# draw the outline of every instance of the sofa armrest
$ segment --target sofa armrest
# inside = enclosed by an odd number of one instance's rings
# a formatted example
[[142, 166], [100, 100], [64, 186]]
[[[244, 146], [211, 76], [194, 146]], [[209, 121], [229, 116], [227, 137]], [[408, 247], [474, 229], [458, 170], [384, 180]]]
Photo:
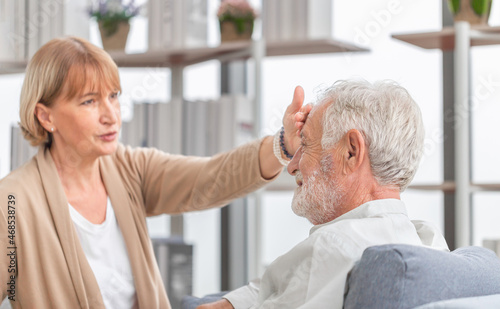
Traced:
[[471, 247], [461, 248], [451, 252], [439, 251], [431, 248], [407, 245], [384, 245], [367, 248], [364, 252], [361, 259], [350, 272], [346, 284], [344, 303], [344, 308], [412, 308], [429, 303], [456, 298], [473, 297], [496, 294], [500, 294], [500, 260], [491, 250], [479, 247]]

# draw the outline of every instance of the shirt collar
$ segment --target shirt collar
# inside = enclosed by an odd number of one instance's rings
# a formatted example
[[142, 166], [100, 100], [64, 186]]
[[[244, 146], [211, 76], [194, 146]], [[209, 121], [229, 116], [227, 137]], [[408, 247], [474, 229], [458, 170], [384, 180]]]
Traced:
[[405, 204], [401, 200], [397, 199], [381, 199], [377, 200], [370, 201], [359, 206], [348, 212], [329, 222], [322, 224], [313, 226], [310, 231], [310, 235], [311, 234], [318, 229], [324, 226], [336, 223], [342, 220], [353, 219], [360, 219], [378, 216], [378, 215], [391, 214], [402, 214], [407, 216], [407, 212]]

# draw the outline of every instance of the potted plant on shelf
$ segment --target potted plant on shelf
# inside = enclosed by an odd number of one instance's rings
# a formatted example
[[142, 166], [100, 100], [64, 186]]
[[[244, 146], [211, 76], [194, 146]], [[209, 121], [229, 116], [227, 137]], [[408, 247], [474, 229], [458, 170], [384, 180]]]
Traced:
[[135, 0], [131, 0], [126, 3], [122, 0], [99, 0], [93, 3], [89, 10], [89, 15], [95, 18], [98, 23], [104, 50], [124, 50], [126, 45], [128, 34], [130, 30], [130, 19], [139, 14], [140, 6], [135, 5]]
[[490, 13], [492, 2], [492, 0], [448, 0], [448, 6], [450, 10], [454, 17], [454, 21], [466, 21], [473, 25], [487, 25]]
[[223, 0], [220, 5], [217, 14], [218, 19], [219, 19], [221, 35], [221, 42], [225, 42], [239, 40], [247, 40], [251, 39], [253, 29], [254, 21], [257, 15], [255, 11], [246, 0]]

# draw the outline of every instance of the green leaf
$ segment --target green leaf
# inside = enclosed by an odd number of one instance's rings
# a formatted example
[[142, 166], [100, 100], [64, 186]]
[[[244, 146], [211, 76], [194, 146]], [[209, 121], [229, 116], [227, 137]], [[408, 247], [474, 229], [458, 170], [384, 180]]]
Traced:
[[237, 33], [241, 34], [243, 33], [247, 30], [251, 32], [253, 30], [253, 26], [254, 18], [250, 14], [245, 16], [240, 17], [236, 17], [228, 14], [225, 14], [219, 18], [220, 23], [225, 22], [230, 22], [234, 23], [237, 31]]
[[471, 4], [472, 8], [477, 15], [481, 16], [487, 14], [491, 3], [491, 0], [472, 0]]
[[460, 8], [460, 0], [448, 0], [448, 5], [450, 10], [453, 15], [457, 14]]

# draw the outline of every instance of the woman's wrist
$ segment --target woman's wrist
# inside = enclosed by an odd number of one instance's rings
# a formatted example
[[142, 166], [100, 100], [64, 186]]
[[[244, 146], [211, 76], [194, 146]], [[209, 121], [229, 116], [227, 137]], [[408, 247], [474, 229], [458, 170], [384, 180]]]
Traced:
[[290, 154], [287, 150], [287, 148], [285, 142], [285, 137], [284, 139], [285, 131], [283, 126], [280, 131], [280, 146], [282, 150], [284, 155], [287, 159], [292, 160], [293, 158], [293, 154]]
[[285, 143], [284, 136], [284, 129], [283, 127], [275, 134], [273, 142], [273, 151], [275, 156], [282, 165], [287, 166], [293, 157], [287, 150]]

